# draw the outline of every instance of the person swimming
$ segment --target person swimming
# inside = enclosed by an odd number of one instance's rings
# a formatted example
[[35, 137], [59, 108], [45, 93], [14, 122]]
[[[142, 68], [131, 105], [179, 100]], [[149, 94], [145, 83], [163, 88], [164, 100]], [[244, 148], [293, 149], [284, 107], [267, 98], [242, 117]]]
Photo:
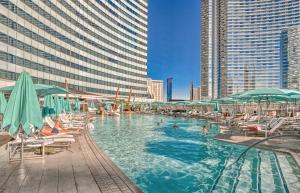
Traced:
[[210, 126], [206, 125], [202, 127], [203, 133], [205, 135], [209, 134], [208, 133], [209, 127]]
[[175, 123], [174, 122], [173, 128], [178, 128], [178, 125]]

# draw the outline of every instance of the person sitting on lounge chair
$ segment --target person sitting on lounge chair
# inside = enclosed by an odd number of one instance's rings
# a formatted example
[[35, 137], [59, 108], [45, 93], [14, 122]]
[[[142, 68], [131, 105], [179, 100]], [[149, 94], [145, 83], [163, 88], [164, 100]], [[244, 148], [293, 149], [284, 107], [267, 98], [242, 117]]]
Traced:
[[60, 133], [78, 133], [79, 135], [80, 131], [79, 129], [75, 130], [70, 130], [63, 128], [63, 127], [60, 121], [58, 120], [57, 120], [54, 125], [54, 126], [47, 127], [42, 129], [41, 132], [42, 135], [46, 135], [46, 136], [55, 134]]

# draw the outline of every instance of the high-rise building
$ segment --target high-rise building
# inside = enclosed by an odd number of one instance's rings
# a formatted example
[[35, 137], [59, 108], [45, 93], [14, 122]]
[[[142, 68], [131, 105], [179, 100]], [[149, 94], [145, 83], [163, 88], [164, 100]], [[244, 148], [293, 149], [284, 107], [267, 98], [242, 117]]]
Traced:
[[161, 80], [153, 80], [149, 78], [148, 81], [148, 91], [151, 99], [153, 99], [153, 100], [158, 102], [162, 102], [164, 101], [163, 92], [163, 81]]
[[95, 93], [105, 96], [113, 96], [119, 87], [121, 96], [128, 96], [131, 88], [136, 97], [147, 98], [147, 6], [147, 0], [117, 0], [113, 1], [103, 0], [92, 1], [88, 0], [58, 0], [0, 0], [0, 79], [9, 80], [16, 80], [18, 74], [24, 70], [31, 74], [35, 83], [52, 84], [63, 87], [66, 79], [71, 90]]
[[286, 61], [287, 54], [282, 51], [281, 43], [285, 37], [285, 31], [289, 28], [300, 24], [300, 0], [279, 0], [275, 1], [265, 0], [202, 0], [202, 51], [201, 60], [202, 70], [201, 79], [202, 97], [212, 98], [223, 97], [240, 92], [252, 89], [265, 87], [284, 88], [287, 84], [287, 71], [288, 67]]
[[287, 84], [287, 88], [291, 89], [300, 90], [300, 26], [296, 26], [289, 29], [288, 28], [287, 37], [287, 45], [286, 43], [287, 50], [287, 61], [288, 65], [287, 72], [287, 79], [286, 77]]
[[192, 100], [195, 101], [202, 100], [201, 97], [201, 87], [194, 87], [193, 89], [193, 93]]
[[168, 102], [172, 101], [173, 97], [172, 95], [173, 89], [173, 78], [167, 78], [167, 100]]
[[204, 0], [200, 2], [202, 7], [201, 12], [202, 15], [201, 20], [201, 57], [201, 97], [204, 99], [213, 98], [217, 98], [220, 94], [221, 90], [220, 89], [220, 78], [221, 73], [225, 71], [220, 64], [223, 62], [221, 57], [224, 52], [220, 49], [224, 48], [224, 42], [220, 40], [224, 39], [224, 29], [226, 26], [225, 21], [226, 13], [225, 15], [226, 7], [226, 1], [218, 0]]

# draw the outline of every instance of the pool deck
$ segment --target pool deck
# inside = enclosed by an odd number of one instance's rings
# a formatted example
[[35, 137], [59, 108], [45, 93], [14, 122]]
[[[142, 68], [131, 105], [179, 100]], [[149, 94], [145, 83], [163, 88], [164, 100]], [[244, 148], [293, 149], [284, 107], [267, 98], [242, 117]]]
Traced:
[[37, 159], [25, 160], [23, 163], [17, 162], [8, 163], [8, 154], [4, 145], [0, 147], [0, 193], [28, 192], [55, 193], [53, 192], [78, 193], [143, 193], [96, 145], [88, 132], [83, 132], [76, 140], [70, 149], [53, 155], [47, 155], [42, 159]]
[[[278, 139], [277, 140], [273, 139], [255, 146], [256, 147], [258, 148], [270, 150], [289, 154], [294, 158], [300, 168], [300, 141], [298, 140], [294, 140], [293, 142], [295, 143], [286, 143], [287, 140]], [[247, 146], [249, 146], [265, 138], [263, 137], [257, 137], [245, 136], [226, 134], [220, 134], [215, 137], [216, 141], [217, 140], [229, 143], [237, 144]], [[291, 140], [290, 138], [288, 141], [290, 142]]]

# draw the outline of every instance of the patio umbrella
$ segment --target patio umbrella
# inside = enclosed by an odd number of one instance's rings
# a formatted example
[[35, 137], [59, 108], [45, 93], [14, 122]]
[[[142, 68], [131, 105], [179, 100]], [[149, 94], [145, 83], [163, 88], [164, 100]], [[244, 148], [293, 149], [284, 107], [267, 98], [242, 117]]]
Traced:
[[65, 105], [64, 103], [65, 107], [65, 112], [71, 112], [72, 111], [71, 104], [69, 99], [67, 99], [64, 101]]
[[214, 103], [214, 112], [219, 112], [219, 103]]
[[30, 76], [27, 72], [22, 72], [19, 77], [13, 90], [8, 102], [7, 107], [4, 113], [3, 124], [3, 128], [7, 128], [10, 134], [10, 135], [14, 135], [19, 131], [20, 133], [24, 133], [28, 136], [32, 131], [33, 126], [37, 128], [42, 128], [43, 124], [43, 120], [41, 115], [40, 108], [37, 95], [35, 90], [33, 84], [32, 80]]
[[123, 101], [120, 106], [120, 110], [121, 112], [124, 111], [125, 107], [125, 103]]
[[60, 99], [59, 97], [59, 101], [61, 106], [61, 111], [64, 112], [65, 112], [65, 102], [63, 97], [61, 97]]
[[[70, 92], [60, 87], [53, 85], [38, 84], [34, 84], [34, 88], [36, 91], [37, 95], [41, 97], [54, 94], [69, 94]], [[8, 87], [4, 87], [0, 88], [0, 92], [12, 92], [15, 86], [6, 86]]]
[[233, 96], [233, 98], [245, 100], [251, 99], [256, 100], [270, 100], [274, 98], [275, 99], [281, 96], [283, 97], [286, 96], [296, 95], [300, 95], [300, 92], [298, 91], [290, 90], [286, 89], [268, 88], [264, 88], [260, 89], [256, 89], [248, 91], [236, 96]]
[[90, 103], [90, 108], [95, 109], [96, 109], [96, 106], [94, 102], [92, 100]]
[[55, 103], [54, 99], [52, 95], [48, 95], [44, 97], [44, 101], [42, 109], [42, 116], [44, 117], [48, 116], [52, 116], [56, 114], [55, 107]]
[[79, 110], [80, 112], [80, 104], [79, 99], [75, 99], [74, 102], [74, 110], [78, 112]]
[[112, 103], [110, 102], [105, 102], [105, 108], [107, 111], [111, 111], [112, 107]]
[[0, 115], [2, 113], [3, 115], [6, 108], [7, 104], [7, 102], [3, 93], [0, 93]]
[[54, 97], [54, 108], [56, 116], [57, 116], [62, 113], [62, 106], [59, 98], [56, 94]]

